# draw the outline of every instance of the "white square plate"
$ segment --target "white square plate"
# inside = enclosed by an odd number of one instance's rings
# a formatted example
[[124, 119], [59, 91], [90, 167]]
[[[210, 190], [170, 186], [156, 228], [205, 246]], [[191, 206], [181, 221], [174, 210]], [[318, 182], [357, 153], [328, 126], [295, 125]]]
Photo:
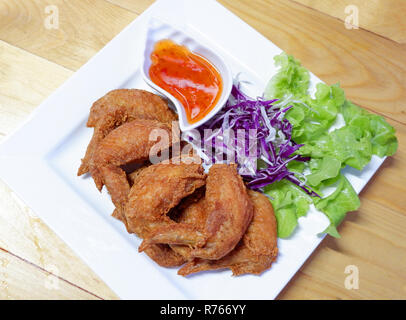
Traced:
[[[76, 173], [92, 133], [85, 125], [91, 104], [110, 90], [118, 88], [148, 88], [141, 79], [140, 69], [144, 44], [144, 36], [149, 19], [155, 17], [182, 28], [209, 45], [227, 59], [235, 76], [240, 71], [254, 84], [248, 89], [255, 95], [261, 94], [267, 82], [276, 71], [272, 57], [282, 51], [253, 29], [213, 0], [159, 0], [128, 26], [37, 108], [28, 121], [0, 146], [0, 176], [118, 295], [126, 299], [274, 299], [322, 240], [317, 234], [329, 224], [327, 218], [315, 209], [299, 221], [299, 226], [291, 238], [278, 241], [279, 253], [277, 262], [267, 271], [260, 276], [251, 275], [232, 277], [230, 271], [205, 272], [186, 278], [176, 275], [176, 269], [167, 269], [159, 267], [144, 254], [138, 253], [137, 249], [140, 242], [135, 236], [128, 234], [122, 224], [110, 216], [113, 206], [106, 192], [99, 194], [90, 178], [77, 177]], [[361, 190], [385, 159], [374, 157], [369, 165], [361, 172], [346, 169], [345, 173], [357, 192]], [[321, 82], [313, 74], [312, 83]]]

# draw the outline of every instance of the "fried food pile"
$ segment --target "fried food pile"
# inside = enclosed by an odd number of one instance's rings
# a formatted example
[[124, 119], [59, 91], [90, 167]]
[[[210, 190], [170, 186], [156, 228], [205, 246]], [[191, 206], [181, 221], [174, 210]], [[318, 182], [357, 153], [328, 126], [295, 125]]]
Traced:
[[[91, 108], [87, 126], [95, 129], [77, 175], [90, 174], [99, 190], [105, 185], [115, 206], [112, 216], [123, 222], [129, 233], [133, 233], [144, 240], [138, 250], [144, 252], [159, 265], [165, 267], [180, 267], [178, 274], [184, 276], [206, 270], [231, 269], [234, 275], [249, 274], [259, 274], [270, 268], [277, 255], [276, 220], [271, 203], [263, 194], [247, 189], [234, 164], [214, 164], [206, 175], [199, 161], [168, 161], [151, 164], [149, 155], [152, 148], [157, 152], [169, 151], [174, 144], [181, 143], [170, 126], [178, 118], [164, 99], [146, 91], [134, 89], [120, 89], [111, 91], [95, 102]], [[167, 133], [169, 139], [162, 139], [159, 144], [149, 137], [156, 130]]]

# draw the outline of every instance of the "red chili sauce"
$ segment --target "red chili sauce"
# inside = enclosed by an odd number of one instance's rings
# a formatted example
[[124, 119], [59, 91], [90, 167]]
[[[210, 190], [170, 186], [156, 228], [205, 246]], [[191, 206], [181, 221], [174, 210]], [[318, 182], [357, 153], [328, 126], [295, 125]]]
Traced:
[[177, 44], [170, 40], [162, 40], [157, 42], [151, 55], [151, 59], [152, 63], [149, 72], [150, 79], [157, 85], [167, 91], [181, 102], [186, 112], [188, 123], [194, 123], [200, 120], [206, 116], [216, 104], [221, 96], [222, 88], [222, 79], [218, 71], [208, 60], [201, 56], [193, 53], [185, 47]]

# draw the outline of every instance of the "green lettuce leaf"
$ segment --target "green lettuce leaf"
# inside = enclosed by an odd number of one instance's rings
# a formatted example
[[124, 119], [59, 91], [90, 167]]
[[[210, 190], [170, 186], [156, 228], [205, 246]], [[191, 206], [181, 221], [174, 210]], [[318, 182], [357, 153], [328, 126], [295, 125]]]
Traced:
[[344, 218], [347, 212], [354, 211], [358, 209], [360, 205], [360, 201], [358, 196], [352, 186], [349, 182], [344, 175], [340, 174], [338, 185], [335, 191], [330, 195], [320, 200], [317, 200], [315, 205], [317, 209], [321, 211], [326, 214], [330, 221], [330, 225], [328, 227], [323, 233], [327, 233], [335, 237], [340, 237], [336, 228], [341, 222]]
[[[296, 59], [284, 53], [274, 58], [276, 65], [280, 67], [279, 71], [269, 82], [264, 93], [265, 98], [270, 99], [276, 98], [286, 101], [293, 106], [286, 114], [286, 118], [293, 126], [292, 137], [293, 141], [299, 144], [305, 144], [296, 153], [311, 157], [311, 161], [306, 164], [293, 161], [288, 165], [289, 169], [302, 177], [306, 171], [306, 183], [310, 186], [321, 196], [325, 187], [337, 183], [338, 187], [334, 193], [323, 199], [311, 198], [295, 185], [287, 181], [281, 181], [268, 186], [264, 192], [271, 196], [278, 222], [278, 236], [283, 237], [288, 237], [296, 227], [298, 218], [306, 214], [310, 203], [315, 203], [317, 208], [322, 211], [329, 217], [331, 224], [325, 231], [333, 236], [339, 236], [336, 228], [348, 211], [356, 210], [359, 205], [359, 199], [349, 183], [341, 173], [341, 169], [348, 165], [361, 171], [370, 161], [373, 154], [380, 157], [393, 155], [396, 151], [398, 144], [394, 128], [387, 123], [383, 117], [373, 114], [346, 100], [344, 92], [337, 83], [331, 86], [321, 83], [317, 84], [314, 99], [309, 94], [310, 78], [309, 73]], [[345, 121], [344, 126], [335, 130], [331, 129], [340, 113]]]
[[302, 155], [314, 158], [323, 158], [327, 156], [334, 158], [342, 163], [360, 170], [371, 160], [372, 152], [372, 146], [370, 137], [366, 136], [365, 137], [357, 138], [357, 132], [355, 132], [351, 126], [345, 126], [336, 130], [335, 130], [330, 133], [326, 133], [314, 140], [306, 141], [304, 146], [297, 151]]
[[291, 234], [297, 225], [297, 219], [306, 214], [312, 201], [311, 197], [309, 196], [298, 187], [289, 181], [286, 180], [282, 180], [265, 187], [265, 193], [271, 198], [270, 200], [273, 206], [278, 226], [278, 237], [285, 238]]
[[305, 68], [301, 66], [299, 62], [291, 56], [286, 54], [282, 54], [274, 57], [275, 65], [281, 67], [282, 72], [278, 72], [270, 81], [264, 93], [268, 96], [282, 98], [293, 95], [293, 96], [306, 95], [309, 87], [310, 79], [309, 72]]
[[314, 187], [319, 186], [321, 182], [335, 177], [338, 175], [341, 168], [341, 161], [333, 157], [327, 156], [321, 159], [311, 159], [310, 166], [312, 173], [306, 176], [307, 180], [307, 184]]
[[354, 131], [359, 130], [359, 136], [367, 136], [371, 138], [372, 149], [372, 153], [380, 157], [393, 155], [396, 152], [398, 145], [397, 139], [395, 135], [395, 129], [385, 121], [385, 119], [381, 115], [372, 114], [356, 105], [348, 101], [342, 106], [342, 113], [345, 121], [348, 126], [352, 127]]

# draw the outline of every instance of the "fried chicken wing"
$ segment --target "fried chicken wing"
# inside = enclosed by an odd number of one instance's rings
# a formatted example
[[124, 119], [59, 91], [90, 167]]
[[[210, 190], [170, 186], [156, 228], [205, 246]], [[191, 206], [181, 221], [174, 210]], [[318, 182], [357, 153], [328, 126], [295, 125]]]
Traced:
[[197, 247], [203, 245], [205, 241], [204, 235], [198, 231], [196, 227], [189, 224], [179, 223], [169, 218], [168, 213], [183, 199], [205, 184], [206, 177], [201, 166], [196, 164], [158, 164], [152, 165], [143, 170], [135, 179], [129, 195], [125, 210], [125, 214], [129, 229], [140, 237], [145, 239], [139, 250], [144, 251], [151, 243], [148, 242], [149, 237], [153, 234], [157, 237], [165, 236], [166, 241], [162, 242], [183, 244]]
[[[185, 276], [194, 273], [207, 270], [224, 269], [228, 268], [232, 270], [234, 276], [248, 273], [255, 274], [259, 274], [268, 269], [276, 258], [278, 250], [277, 247], [277, 225], [273, 209], [271, 204], [267, 197], [260, 193], [253, 191], [249, 191], [249, 195], [254, 205], [254, 213], [252, 221], [242, 239], [233, 251], [219, 260], [215, 260], [195, 259], [189, 262], [178, 271], [178, 274]], [[183, 252], [173, 249], [181, 254]], [[186, 216], [185, 220], [190, 220]]]
[[127, 201], [127, 197], [130, 191], [130, 186], [125, 172], [120, 166], [137, 160], [142, 161], [148, 158], [151, 149], [157, 142], [150, 139], [150, 133], [154, 130], [160, 130], [168, 135], [168, 143], [161, 144], [161, 149], [169, 148], [172, 139], [169, 125], [161, 123], [155, 120], [134, 120], [123, 125], [110, 132], [100, 143], [94, 155], [93, 163], [90, 170], [95, 182], [100, 191], [104, 183], [105, 184], [119, 213], [121, 213]]
[[[183, 223], [190, 224], [195, 226], [197, 230], [204, 234], [207, 217], [207, 212], [204, 205], [204, 198], [202, 198], [196, 202], [189, 201], [184, 208], [180, 208], [180, 213], [178, 213], [175, 219], [178, 223]], [[192, 249], [191, 247], [182, 245], [174, 245], [170, 245], [171, 249], [180, 255], [186, 260], [189, 260], [193, 259], [191, 255]]]
[[156, 120], [160, 122], [169, 124], [173, 121], [177, 120], [177, 116], [168, 106], [167, 102], [162, 98], [152, 93], [143, 90], [133, 89], [120, 89], [111, 91], [94, 103], [91, 108], [89, 118], [87, 124], [88, 127], [94, 127], [94, 131], [93, 136], [87, 148], [85, 156], [82, 160], [82, 163], [78, 171], [78, 176], [88, 172], [90, 168], [90, 163], [94, 153], [102, 139], [108, 135], [111, 131], [123, 124], [137, 119], [152, 120]]
[[182, 256], [174, 251], [167, 245], [160, 244], [156, 244], [148, 247], [144, 251], [149, 257], [159, 265], [163, 267], [175, 267], [183, 265], [186, 261]]
[[[143, 90], [129, 89], [112, 90], [92, 105], [86, 126], [95, 128], [78, 173], [79, 176], [89, 171], [99, 191], [105, 185], [116, 208], [112, 215], [124, 223], [129, 233], [134, 233], [144, 240], [138, 250], [143, 251], [160, 266], [167, 267], [183, 266], [178, 273], [184, 276], [200, 271], [229, 268], [236, 275], [247, 273], [259, 274], [270, 267], [278, 252], [276, 240], [276, 222], [271, 203], [264, 195], [253, 191], [247, 191], [242, 179], [238, 174], [236, 165], [215, 164], [211, 167], [207, 178], [202, 167], [200, 158], [186, 142], [181, 142], [179, 136], [173, 137], [174, 131], [171, 126], [178, 116], [168, 107], [167, 101], [158, 96]], [[169, 163], [152, 164], [147, 161], [152, 149], [159, 158], [158, 154], [172, 148], [172, 157]], [[158, 137], [158, 142], [152, 138], [153, 133]]]
[[[200, 248], [196, 248], [189, 253], [187, 249], [172, 247], [180, 253], [180, 249], [189, 258], [198, 258], [216, 260], [221, 258], [229, 253], [239, 242], [247, 228], [252, 218], [253, 212], [253, 206], [241, 177], [237, 174], [236, 165], [214, 164], [210, 169], [207, 180], [205, 196], [203, 201], [185, 210], [183, 217], [189, 221], [196, 219], [200, 220], [198, 225], [199, 232], [203, 232], [207, 238], [206, 244]], [[172, 241], [162, 230], [160, 234], [154, 233], [148, 241], [149, 243], [182, 244], [182, 243]]]
[[[186, 262], [186, 259], [181, 255], [172, 250], [168, 245], [160, 244], [154, 244], [145, 249], [144, 252], [155, 262], [159, 265], [163, 267], [175, 267], [180, 266]], [[132, 186], [137, 176], [144, 170], [149, 166], [143, 165], [134, 170], [126, 175], [129, 182], [130, 186]], [[113, 217], [121, 221], [126, 227], [128, 232], [131, 233], [131, 232], [128, 228], [127, 222], [123, 216], [116, 207], [112, 215]]]
[[147, 168], [147, 166], [145, 165], [140, 167], [128, 174], [126, 174], [131, 187], [133, 185], [136, 178], [141, 172]]
[[[144, 251], [149, 257], [159, 265], [163, 267], [175, 267], [180, 266], [186, 262], [187, 260], [180, 254], [171, 249], [168, 245], [160, 244], [154, 244], [147, 247]], [[112, 215], [115, 218], [121, 221], [127, 226], [127, 223], [117, 209], [115, 209]], [[130, 230], [127, 229], [128, 232], [131, 233]]]
[[210, 168], [207, 180], [204, 206], [207, 213], [207, 217], [205, 225], [205, 234], [209, 237], [204, 247], [193, 250], [191, 254], [193, 257], [205, 259], [216, 260], [221, 258], [229, 253], [239, 242], [247, 228], [252, 218], [253, 212], [253, 206], [241, 177], [237, 173], [237, 165], [215, 164]]

